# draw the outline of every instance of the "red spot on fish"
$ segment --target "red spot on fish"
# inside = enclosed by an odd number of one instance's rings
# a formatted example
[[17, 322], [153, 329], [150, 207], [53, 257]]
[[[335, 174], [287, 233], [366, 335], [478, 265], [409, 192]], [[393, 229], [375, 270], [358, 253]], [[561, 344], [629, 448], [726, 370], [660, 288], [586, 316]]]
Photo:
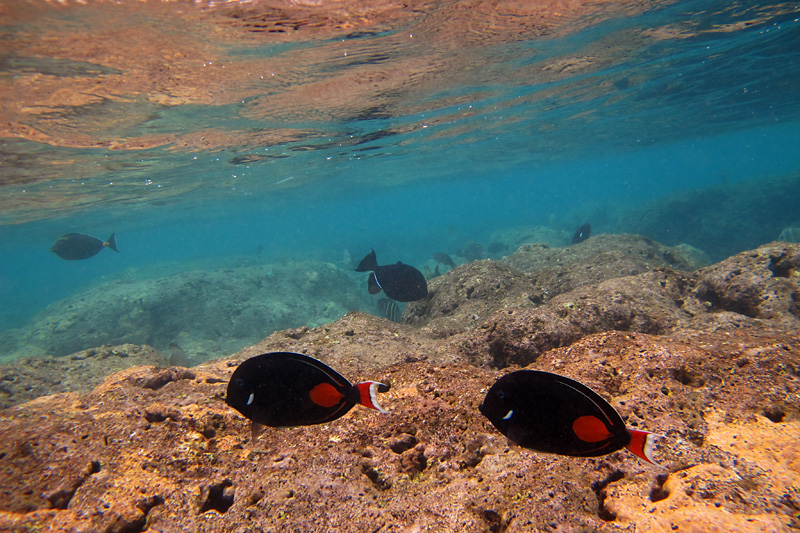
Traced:
[[332, 407], [340, 403], [344, 395], [333, 386], [328, 383], [321, 383], [313, 388], [309, 393], [310, 398], [314, 403], [323, 407]]
[[594, 416], [581, 416], [574, 421], [572, 425], [572, 429], [576, 436], [582, 441], [591, 443], [603, 441], [614, 435], [609, 431], [605, 424], [598, 418]]

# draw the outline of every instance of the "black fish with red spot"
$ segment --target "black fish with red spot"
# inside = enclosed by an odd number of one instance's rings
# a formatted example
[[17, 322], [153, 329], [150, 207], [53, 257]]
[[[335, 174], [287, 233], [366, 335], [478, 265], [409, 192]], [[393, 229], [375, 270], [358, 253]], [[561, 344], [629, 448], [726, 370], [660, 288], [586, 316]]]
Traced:
[[255, 436], [259, 426], [283, 427], [320, 424], [334, 420], [346, 414], [354, 405], [359, 404], [385, 413], [376, 400], [377, 393], [389, 391], [389, 386], [370, 381], [354, 385], [336, 371], [318, 360], [302, 354], [287, 352], [275, 352], [262, 354], [243, 361], [232, 374], [227, 389], [226, 403], [252, 421]]
[[621, 417], [611, 405], [591, 389], [576, 381], [556, 374], [541, 371], [521, 370], [503, 376], [491, 387], [479, 409], [499, 431], [515, 444], [537, 451], [572, 456], [592, 457], [608, 454], [624, 447], [646, 461], [652, 463], [651, 451], [654, 434], [627, 428]]

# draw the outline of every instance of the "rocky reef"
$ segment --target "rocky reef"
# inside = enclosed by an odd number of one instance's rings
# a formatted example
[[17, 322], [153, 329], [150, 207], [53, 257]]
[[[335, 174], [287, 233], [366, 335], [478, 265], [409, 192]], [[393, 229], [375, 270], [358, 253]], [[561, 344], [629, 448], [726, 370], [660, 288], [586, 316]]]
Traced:
[[306, 324], [317, 325], [335, 320], [351, 310], [370, 310], [376, 306], [368, 294], [344, 271], [333, 264], [310, 261], [291, 261], [284, 263], [238, 266], [205, 270], [196, 270], [150, 279], [137, 280], [124, 275], [119, 279], [104, 283], [52, 304], [38, 315], [27, 327], [0, 334], [0, 353], [7, 359], [28, 355], [44, 355], [61, 356], [103, 344], [148, 344], [164, 350], [174, 341], [196, 359], [203, 360], [231, 353], [260, 340], [274, 331]]
[[796, 242], [790, 227], [799, 225], [797, 206], [800, 202], [800, 172], [791, 174], [737, 183], [728, 183], [721, 174], [721, 184], [703, 189], [677, 192], [643, 204], [630, 211], [614, 216], [602, 211], [593, 214], [599, 219], [606, 219], [606, 224], [616, 232], [634, 232], [644, 234], [660, 242], [667, 244], [688, 243], [707, 252], [715, 262], [739, 251], [755, 247], [762, 243], [774, 240]]
[[[671, 248], [635, 236], [597, 237], [563, 249], [526, 245], [503, 261], [478, 261], [458, 267], [431, 282], [429, 299], [407, 306], [403, 325], [356, 311], [326, 325], [281, 330], [230, 357], [188, 368], [166, 367], [158, 360], [115, 372], [93, 387], [52, 389], [53, 394], [4, 409], [0, 421], [0, 529], [11, 531], [360, 531], [787, 531], [800, 525], [800, 244], [773, 243], [702, 268], [691, 250]], [[607, 398], [630, 426], [658, 433], [653, 467], [624, 450], [599, 458], [560, 457], [511, 447], [476, 408], [496, 378], [523, 365], [576, 378]], [[294, 350], [322, 359], [352, 380], [377, 379], [393, 385], [381, 398], [388, 415], [355, 407], [347, 416], [324, 425], [270, 430], [253, 442], [247, 421], [223, 403], [228, 378], [239, 362], [260, 352]]]

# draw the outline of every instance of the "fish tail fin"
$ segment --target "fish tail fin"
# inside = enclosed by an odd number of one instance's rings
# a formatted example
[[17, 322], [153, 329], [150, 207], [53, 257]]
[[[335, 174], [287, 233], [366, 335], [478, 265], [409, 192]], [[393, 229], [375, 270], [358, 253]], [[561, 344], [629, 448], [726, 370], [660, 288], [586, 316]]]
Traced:
[[355, 386], [358, 391], [359, 395], [358, 403], [367, 407], [377, 410], [382, 413], [389, 413], [379, 405], [377, 401], [377, 393], [387, 392], [390, 388], [390, 386], [382, 383], [371, 381], [367, 381], [365, 382], [359, 383]]
[[117, 248], [115, 237], [115, 233], [112, 232], [112, 233], [108, 239], [104, 244], [104, 246], [107, 246], [114, 251], [119, 253], [119, 251]]
[[361, 272], [370, 271], [374, 271], [378, 266], [376, 256], [374, 249], [362, 259], [355, 271]]
[[652, 450], [654, 439], [657, 435], [650, 432], [632, 429], [628, 429], [631, 438], [626, 447], [627, 449], [642, 459], [651, 464], [655, 464], [652, 455]]

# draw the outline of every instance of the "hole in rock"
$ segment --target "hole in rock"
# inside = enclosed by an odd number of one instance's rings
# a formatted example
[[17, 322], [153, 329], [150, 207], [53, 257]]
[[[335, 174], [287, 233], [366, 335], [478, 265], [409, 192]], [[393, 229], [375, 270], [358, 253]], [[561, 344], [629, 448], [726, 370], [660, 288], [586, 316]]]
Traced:
[[227, 512], [234, 502], [234, 489], [233, 484], [230, 480], [226, 479], [219, 483], [208, 486], [207, 491], [203, 491], [206, 495], [205, 499], [199, 509], [198, 515], [211, 510], [215, 510], [223, 514]]
[[668, 474], [661, 474], [656, 477], [656, 485], [650, 491], [649, 497], [652, 502], [660, 501], [665, 499], [670, 495], [669, 491], [664, 488], [664, 484], [665, 484], [668, 478]]
[[765, 417], [766, 417], [773, 422], [776, 423], [782, 422], [786, 414], [783, 409], [779, 406], [775, 405], [771, 405], [764, 409], [763, 413]]
[[770, 263], [768, 267], [775, 277], [789, 278], [791, 276], [793, 264], [785, 258], [785, 254], [781, 254], [779, 257], [770, 257]]
[[598, 517], [607, 522], [613, 521], [617, 518], [616, 514], [605, 506], [606, 492], [606, 488], [609, 484], [623, 479], [625, 475], [621, 470], [615, 470], [603, 480], [592, 483], [591, 488], [596, 493], [598, 500]]

